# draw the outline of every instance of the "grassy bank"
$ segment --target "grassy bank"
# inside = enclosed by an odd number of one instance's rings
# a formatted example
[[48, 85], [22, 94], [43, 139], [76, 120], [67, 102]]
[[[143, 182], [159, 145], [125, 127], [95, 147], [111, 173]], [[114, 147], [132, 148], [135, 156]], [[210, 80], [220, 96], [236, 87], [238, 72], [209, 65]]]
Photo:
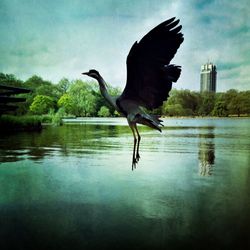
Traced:
[[0, 118], [0, 132], [11, 131], [38, 131], [42, 129], [42, 117], [38, 116], [20, 116], [6, 115], [2, 115]]
[[23, 116], [5, 115], [0, 116], [0, 134], [1, 132], [10, 131], [38, 131], [42, 129], [42, 125], [44, 124], [57, 125], [62, 125], [62, 117], [61, 115], [58, 111], [57, 113], [44, 115], [27, 115]]

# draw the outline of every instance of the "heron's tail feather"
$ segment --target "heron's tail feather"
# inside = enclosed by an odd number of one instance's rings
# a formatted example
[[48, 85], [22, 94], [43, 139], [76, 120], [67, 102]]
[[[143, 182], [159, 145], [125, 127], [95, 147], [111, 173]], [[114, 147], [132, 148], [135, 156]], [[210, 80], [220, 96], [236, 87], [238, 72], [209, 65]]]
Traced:
[[156, 115], [142, 114], [137, 114], [135, 117], [137, 122], [144, 125], [148, 126], [161, 132], [162, 132], [160, 126], [162, 126], [164, 125], [160, 122], [164, 122], [158, 118], [160, 117]]
[[180, 76], [181, 72], [181, 67], [176, 65], [171, 64], [169, 65], [164, 66], [164, 70], [166, 73], [168, 80], [173, 81], [171, 82], [176, 82]]
[[158, 115], [151, 114], [151, 116], [150, 114], [151, 118], [153, 118], [155, 122], [161, 124], [159, 125], [164, 126], [164, 125], [160, 123], [164, 121], [160, 119], [158, 119], [162, 116]]

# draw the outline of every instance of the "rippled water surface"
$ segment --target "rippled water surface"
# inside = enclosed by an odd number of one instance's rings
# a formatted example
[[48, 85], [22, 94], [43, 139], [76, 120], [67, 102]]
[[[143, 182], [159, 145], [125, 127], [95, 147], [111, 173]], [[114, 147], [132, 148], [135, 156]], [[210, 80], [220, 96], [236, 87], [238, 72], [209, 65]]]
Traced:
[[140, 126], [141, 137], [141, 159], [136, 169], [131, 171], [133, 139], [125, 119], [69, 119], [63, 127], [48, 126], [39, 133], [1, 134], [0, 145], [0, 249], [6, 249], [17, 244], [19, 249], [119, 249], [123, 248], [132, 249], [250, 249], [250, 119], [165, 119], [163, 133]]

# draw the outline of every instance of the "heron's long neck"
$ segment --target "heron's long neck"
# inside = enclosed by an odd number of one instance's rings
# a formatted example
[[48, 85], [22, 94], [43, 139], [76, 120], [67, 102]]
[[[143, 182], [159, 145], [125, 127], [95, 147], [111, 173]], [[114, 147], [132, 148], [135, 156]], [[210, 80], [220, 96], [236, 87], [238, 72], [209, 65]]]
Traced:
[[100, 90], [100, 91], [103, 96], [107, 101], [108, 103], [114, 107], [116, 107], [115, 101], [113, 99], [109, 94], [106, 87], [106, 84], [103, 78], [100, 76], [97, 80], [99, 84]]

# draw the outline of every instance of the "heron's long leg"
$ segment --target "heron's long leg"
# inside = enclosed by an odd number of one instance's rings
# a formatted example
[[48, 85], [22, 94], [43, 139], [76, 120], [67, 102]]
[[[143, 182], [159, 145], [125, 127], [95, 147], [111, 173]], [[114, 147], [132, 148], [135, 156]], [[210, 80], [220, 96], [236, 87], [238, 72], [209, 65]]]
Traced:
[[136, 169], [136, 164], [137, 162], [135, 157], [135, 153], [137, 140], [135, 133], [135, 126], [134, 124], [130, 124], [130, 127], [132, 131], [134, 139], [133, 155], [132, 160], [132, 171], [135, 167]]
[[141, 137], [138, 130], [137, 126], [135, 124], [135, 128], [137, 135], [138, 140], [137, 144], [136, 157], [137, 163], [139, 161], [140, 157], [139, 153], [139, 149]]

